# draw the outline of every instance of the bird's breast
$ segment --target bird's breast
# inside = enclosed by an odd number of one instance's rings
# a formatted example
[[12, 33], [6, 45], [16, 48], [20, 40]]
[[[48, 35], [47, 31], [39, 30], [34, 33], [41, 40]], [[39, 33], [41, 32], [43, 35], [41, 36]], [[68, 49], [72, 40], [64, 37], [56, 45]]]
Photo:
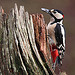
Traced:
[[48, 24], [47, 28], [49, 37], [53, 40], [56, 45], [55, 33], [54, 28], [55, 30], [56, 24], [50, 25]]
[[55, 33], [54, 28], [55, 30], [56, 24], [50, 25], [48, 23], [47, 29], [50, 36], [54, 35]]

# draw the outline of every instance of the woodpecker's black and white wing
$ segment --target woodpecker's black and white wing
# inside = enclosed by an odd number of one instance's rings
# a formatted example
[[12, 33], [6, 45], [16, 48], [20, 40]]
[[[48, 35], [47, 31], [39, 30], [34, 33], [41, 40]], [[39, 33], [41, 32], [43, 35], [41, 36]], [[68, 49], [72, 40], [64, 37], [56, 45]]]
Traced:
[[64, 26], [57, 23], [57, 24], [54, 30], [55, 30], [55, 36], [57, 43], [58, 48], [60, 49], [62, 47], [65, 51], [65, 30]]
[[65, 30], [64, 26], [57, 23], [56, 27], [55, 28], [55, 36], [57, 44], [57, 46], [59, 54], [59, 60], [63, 60], [62, 59], [64, 55], [65, 49]]

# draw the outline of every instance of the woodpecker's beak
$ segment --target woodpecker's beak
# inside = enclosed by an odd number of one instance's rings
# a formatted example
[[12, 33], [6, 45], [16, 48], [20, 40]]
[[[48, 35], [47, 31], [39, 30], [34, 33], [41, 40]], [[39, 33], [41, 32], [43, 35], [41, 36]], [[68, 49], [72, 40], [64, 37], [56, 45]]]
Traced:
[[41, 8], [41, 10], [49, 14], [51, 13], [49, 9]]

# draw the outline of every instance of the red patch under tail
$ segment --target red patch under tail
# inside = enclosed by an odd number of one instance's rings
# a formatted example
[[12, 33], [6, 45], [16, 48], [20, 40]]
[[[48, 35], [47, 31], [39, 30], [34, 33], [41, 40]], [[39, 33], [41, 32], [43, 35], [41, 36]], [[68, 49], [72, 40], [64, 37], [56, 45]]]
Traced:
[[54, 44], [53, 45], [49, 45], [50, 47], [51, 54], [53, 63], [55, 63], [57, 57], [59, 56], [58, 51], [58, 50]]

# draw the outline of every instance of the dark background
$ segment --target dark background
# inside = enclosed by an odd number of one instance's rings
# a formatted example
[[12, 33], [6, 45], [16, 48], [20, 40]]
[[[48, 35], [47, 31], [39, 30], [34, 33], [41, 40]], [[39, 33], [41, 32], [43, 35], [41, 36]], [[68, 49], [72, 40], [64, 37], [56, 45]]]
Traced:
[[41, 11], [41, 7], [48, 8], [48, 9], [52, 9], [52, 8], [61, 10], [64, 14], [64, 25], [66, 29], [66, 51], [65, 56], [63, 62], [62, 69], [64, 72], [65, 70], [67, 74], [70, 75], [75, 75], [75, 0], [0, 0], [0, 6], [2, 6], [6, 13], [10, 13], [9, 12], [11, 9], [12, 8], [14, 7], [14, 3], [17, 3], [18, 6], [22, 5], [25, 6], [26, 12], [27, 10], [30, 14], [35, 13], [40, 13], [44, 14], [45, 21], [48, 25], [49, 19], [50, 21], [50, 16], [47, 14]]

